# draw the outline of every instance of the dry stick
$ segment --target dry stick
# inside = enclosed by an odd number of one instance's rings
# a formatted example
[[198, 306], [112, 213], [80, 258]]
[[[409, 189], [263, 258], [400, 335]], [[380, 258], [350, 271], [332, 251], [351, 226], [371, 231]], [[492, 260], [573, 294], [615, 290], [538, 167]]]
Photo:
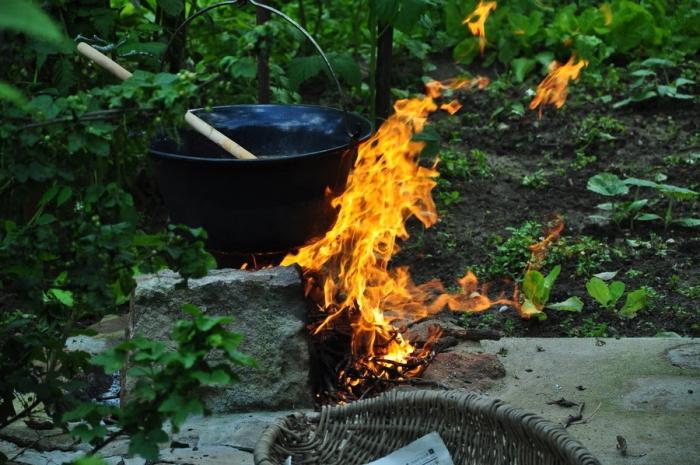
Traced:
[[[213, 127], [193, 113], [188, 110], [185, 115], [185, 121], [194, 129], [205, 137], [221, 147], [237, 159], [256, 159], [257, 157]], [[80, 42], [77, 47], [78, 51], [85, 56], [120, 79], [125, 80], [131, 77], [132, 73], [127, 70], [120, 65], [85, 42]]]

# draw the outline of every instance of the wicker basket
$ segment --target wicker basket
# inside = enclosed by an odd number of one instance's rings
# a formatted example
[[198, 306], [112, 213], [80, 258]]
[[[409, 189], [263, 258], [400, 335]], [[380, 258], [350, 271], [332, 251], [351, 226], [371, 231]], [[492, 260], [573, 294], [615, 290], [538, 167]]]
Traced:
[[600, 465], [599, 461], [561, 427], [532, 414], [525, 413], [501, 402], [477, 394], [460, 391], [421, 391], [401, 392], [393, 391], [379, 397], [339, 406], [324, 407], [320, 413], [308, 416], [299, 414], [289, 416], [268, 427], [256, 445], [254, 457], [255, 465], [282, 465], [288, 456], [293, 456], [292, 465], [363, 465], [395, 450], [432, 431], [437, 431], [447, 446], [456, 465]]

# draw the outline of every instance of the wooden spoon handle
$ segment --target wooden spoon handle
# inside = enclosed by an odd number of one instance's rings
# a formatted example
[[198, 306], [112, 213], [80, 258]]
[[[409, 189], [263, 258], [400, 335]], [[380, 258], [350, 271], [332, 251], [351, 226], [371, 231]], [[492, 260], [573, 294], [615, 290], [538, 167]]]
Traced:
[[[205, 137], [221, 147], [237, 159], [256, 159], [257, 157], [190, 111], [187, 111], [185, 115], [185, 121], [195, 130]], [[113, 60], [86, 43], [80, 42], [77, 47], [79, 52], [121, 80], [125, 80], [131, 77], [132, 73], [127, 70]]]
[[113, 60], [102, 53], [85, 42], [82, 42], [78, 44], [77, 48], [80, 53], [114, 75], [121, 80], [125, 80], [131, 77], [132, 73], [127, 70]]

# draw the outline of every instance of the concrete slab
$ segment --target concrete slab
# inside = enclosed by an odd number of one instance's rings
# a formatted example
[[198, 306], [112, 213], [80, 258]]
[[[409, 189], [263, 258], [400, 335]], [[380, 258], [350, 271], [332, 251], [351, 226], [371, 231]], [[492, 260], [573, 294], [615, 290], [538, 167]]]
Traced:
[[[587, 423], [570, 425], [569, 431], [606, 465], [700, 465], [700, 340], [685, 338], [625, 338], [621, 339], [569, 338], [506, 338], [499, 341], [482, 341], [480, 350], [499, 355], [507, 373], [503, 380], [496, 381], [487, 393], [511, 404], [555, 422], [561, 422], [570, 415], [577, 413], [576, 408], [564, 408], [546, 403], [561, 398], [579, 403], [585, 402], [584, 418]], [[617, 448], [617, 436], [625, 437], [629, 454], [624, 458]], [[474, 351], [474, 347], [463, 346], [456, 350]]]

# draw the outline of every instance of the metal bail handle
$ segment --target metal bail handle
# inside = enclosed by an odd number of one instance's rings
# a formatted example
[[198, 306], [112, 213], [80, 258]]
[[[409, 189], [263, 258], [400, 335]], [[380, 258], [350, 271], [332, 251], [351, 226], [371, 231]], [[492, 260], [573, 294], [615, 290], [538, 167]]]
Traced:
[[191, 16], [178, 26], [168, 42], [165, 50], [161, 59], [160, 67], [161, 71], [164, 65], [165, 59], [173, 41], [182, 30], [186, 26], [196, 18], [214, 9], [224, 6], [230, 6], [237, 5], [242, 6], [248, 3], [266, 10], [281, 17], [291, 24], [304, 35], [305, 38], [310, 41], [322, 59], [331, 77], [336, 85], [340, 100], [341, 109], [343, 113], [344, 123], [347, 134], [355, 142], [359, 135], [359, 130], [352, 130], [349, 120], [345, 96], [339, 81], [328, 59], [318, 43], [315, 40], [304, 28], [286, 14], [268, 5], [262, 4], [255, 0], [225, 0], [202, 9]]

